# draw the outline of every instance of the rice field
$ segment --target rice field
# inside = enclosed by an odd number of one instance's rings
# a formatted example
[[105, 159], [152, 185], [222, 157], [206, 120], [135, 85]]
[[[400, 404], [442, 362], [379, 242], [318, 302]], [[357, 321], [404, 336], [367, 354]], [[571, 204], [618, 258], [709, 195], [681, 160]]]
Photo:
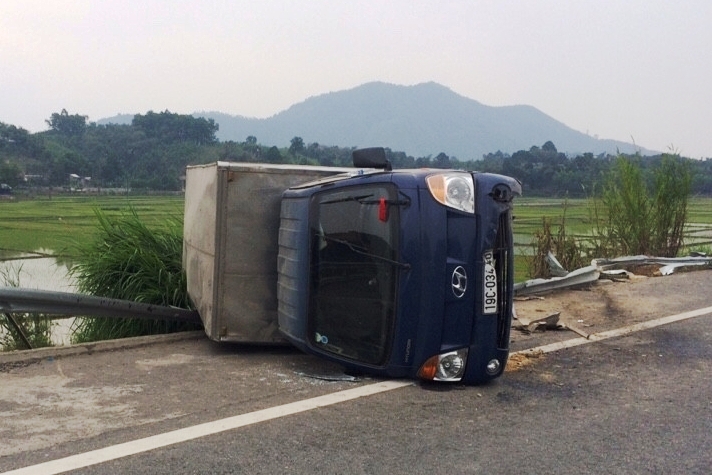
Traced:
[[[77, 245], [91, 240], [97, 228], [98, 221], [94, 211], [98, 209], [108, 215], [123, 213], [132, 208], [147, 226], [162, 226], [167, 217], [183, 217], [184, 196], [73, 196], [45, 197], [28, 200], [0, 200], [0, 260], [16, 257], [25, 253], [37, 253], [70, 259], [75, 255]], [[516, 280], [520, 281], [527, 278], [522, 256], [530, 252], [533, 233], [542, 226], [542, 217], [550, 217], [556, 228], [564, 216], [568, 233], [582, 238], [591, 234], [593, 227], [592, 201], [585, 199], [525, 198], [516, 200], [514, 215], [515, 249], [517, 257]], [[688, 249], [712, 251], [712, 197], [695, 197], [690, 200], [686, 242]]]
[[168, 216], [182, 218], [184, 200], [182, 196], [79, 196], [73, 195], [35, 198], [30, 200], [0, 200], [0, 258], [12, 258], [25, 253], [37, 253], [62, 257], [72, 257], [76, 252], [77, 245], [90, 241], [96, 232], [98, 221], [94, 210], [100, 210], [108, 216], [117, 215], [133, 208], [147, 226], [161, 225]]
[[[543, 217], [551, 218], [553, 223], [558, 225], [564, 216], [568, 232], [575, 236], [584, 237], [589, 236], [594, 228], [595, 209], [592, 201], [588, 199], [569, 199], [521, 198], [516, 201], [514, 215], [515, 246], [519, 247], [526, 246], [531, 242], [534, 231], [541, 228]], [[703, 246], [710, 247], [712, 243], [712, 197], [692, 197], [689, 203], [686, 236], [686, 245], [690, 247]]]

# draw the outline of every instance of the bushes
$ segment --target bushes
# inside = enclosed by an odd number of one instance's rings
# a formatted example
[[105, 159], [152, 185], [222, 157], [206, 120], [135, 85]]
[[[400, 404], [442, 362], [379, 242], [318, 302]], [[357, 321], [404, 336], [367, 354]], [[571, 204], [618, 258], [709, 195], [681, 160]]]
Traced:
[[595, 257], [616, 257], [626, 255], [646, 255], [664, 257], [675, 257], [683, 246], [683, 232], [687, 217], [687, 208], [691, 187], [691, 176], [689, 165], [678, 156], [666, 154], [647, 181], [637, 160], [620, 156], [606, 180], [601, 196], [591, 198], [591, 220], [594, 226], [593, 236], [576, 239], [567, 234], [564, 213], [556, 233], [551, 231], [552, 222], [544, 220], [542, 229], [535, 232], [533, 245], [534, 253], [528, 264], [530, 277], [550, 277], [545, 257], [548, 251], [552, 251], [566, 269], [572, 270], [585, 264]]
[[678, 157], [671, 155], [664, 155], [660, 165], [654, 170], [653, 185], [649, 186], [644, 179], [639, 164], [630, 159], [619, 158], [604, 188], [602, 199], [605, 219], [597, 234], [600, 240], [598, 247], [607, 254], [598, 257], [613, 257], [617, 255], [648, 255], [666, 257], [675, 257], [683, 244], [683, 230], [687, 215], [687, 205], [690, 192], [691, 178], [689, 166]]
[[564, 205], [564, 214], [561, 218], [556, 232], [552, 232], [552, 220], [546, 217], [542, 218], [542, 228], [534, 231], [533, 252], [526, 260], [529, 275], [533, 277], [546, 278], [552, 277], [547, 257], [549, 252], [553, 253], [564, 269], [571, 270], [582, 267], [588, 264], [582, 244], [569, 233], [566, 226], [566, 205]]

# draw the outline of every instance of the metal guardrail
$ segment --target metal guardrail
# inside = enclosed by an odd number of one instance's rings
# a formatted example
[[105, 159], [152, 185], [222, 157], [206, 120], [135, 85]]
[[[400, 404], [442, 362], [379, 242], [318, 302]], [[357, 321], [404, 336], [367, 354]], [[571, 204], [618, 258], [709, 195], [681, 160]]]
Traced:
[[201, 319], [197, 311], [142, 303], [128, 300], [114, 299], [83, 294], [19, 288], [15, 287], [0, 287], [0, 313], [41, 313], [55, 315], [89, 316], [98, 317], [129, 318], [157, 319], [200, 323]]
[[610, 259], [599, 258], [593, 260], [591, 265], [569, 272], [562, 268], [554, 256], [549, 252], [548, 260], [552, 273], [557, 276], [547, 279], [533, 279], [515, 284], [514, 289], [515, 296], [525, 296], [586, 285], [596, 281], [602, 276], [621, 275], [616, 272], [637, 266], [658, 265], [660, 275], [668, 275], [674, 273], [676, 269], [697, 267], [702, 268], [712, 268], [712, 258], [705, 255], [695, 255], [687, 257], [666, 258], [641, 255], [635, 256], [627, 256]]

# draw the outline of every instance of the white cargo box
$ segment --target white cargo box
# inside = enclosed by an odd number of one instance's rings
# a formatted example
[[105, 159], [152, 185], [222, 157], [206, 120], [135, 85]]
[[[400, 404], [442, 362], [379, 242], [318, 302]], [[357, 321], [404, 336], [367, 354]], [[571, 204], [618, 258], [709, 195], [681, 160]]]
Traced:
[[186, 167], [186, 181], [184, 223], [183, 265], [187, 275], [188, 294], [200, 315], [208, 337], [214, 340], [250, 343], [279, 343], [284, 341], [278, 331], [277, 316], [277, 261], [281, 195], [286, 188], [339, 173], [356, 172], [353, 168], [345, 168], [247, 163], [216, 162], [211, 164]]

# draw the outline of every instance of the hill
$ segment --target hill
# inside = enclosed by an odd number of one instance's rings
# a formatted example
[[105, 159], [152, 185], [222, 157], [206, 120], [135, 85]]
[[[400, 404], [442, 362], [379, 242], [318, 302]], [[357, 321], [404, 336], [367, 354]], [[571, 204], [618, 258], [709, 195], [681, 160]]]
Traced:
[[[271, 117], [262, 119], [228, 115], [220, 112], [200, 112], [193, 115], [212, 119], [221, 126], [216, 136], [222, 141], [243, 141], [252, 134], [263, 145], [289, 146], [291, 138], [300, 136], [306, 144], [315, 142], [324, 145], [353, 146], [357, 147], [383, 146], [418, 157], [445, 153], [460, 160], [479, 160], [485, 154], [500, 151], [511, 154], [552, 140], [559, 151], [571, 155], [583, 153], [633, 153], [640, 148], [632, 144], [619, 141], [598, 139], [574, 130], [531, 106], [523, 105], [492, 107], [458, 94], [446, 87], [432, 82], [409, 86], [402, 86], [373, 81], [352, 89], [324, 94], [309, 98]], [[125, 115], [100, 121], [100, 123], [126, 123]], [[642, 150], [644, 154], [653, 152]]]

